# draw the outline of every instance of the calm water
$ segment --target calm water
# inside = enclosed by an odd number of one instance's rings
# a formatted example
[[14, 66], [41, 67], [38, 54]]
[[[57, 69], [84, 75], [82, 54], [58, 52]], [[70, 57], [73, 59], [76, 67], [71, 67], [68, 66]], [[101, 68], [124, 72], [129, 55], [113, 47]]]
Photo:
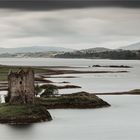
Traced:
[[44, 123], [40, 123], [22, 127], [5, 125], [0, 125], [0, 139], [3, 140], [59, 140], [94, 140], [92, 139], [99, 140], [139, 140], [140, 138], [140, 132], [139, 134], [140, 126], [140, 120], [139, 122], [140, 114], [140, 110], [139, 112], [140, 104], [140, 97], [138, 96], [107, 96], [103, 97], [102, 95], [102, 98], [106, 100], [112, 104], [112, 106], [108, 108], [94, 109], [79, 110], [75, 109], [75, 110], [70, 109], [64, 110], [63, 109], [59, 110], [50, 110], [50, 114], [51, 113], [53, 117], [53, 121]]
[[[139, 75], [140, 69], [140, 61], [138, 60], [103, 60], [83, 59], [63, 59], [43, 58], [9, 58], [0, 58], [0, 64], [7, 65], [19, 65], [38, 66], [66, 66], [79, 67], [83, 67], [81, 68], [73, 68], [71, 69], [80, 70], [100, 70], [117, 70], [127, 70], [130, 72], [126, 73], [121, 73], [101, 74], [86, 74], [66, 75], [62, 75], [65, 76], [76, 76], [76, 78], [54, 78], [50, 79], [57, 83], [58, 84], [59, 82], [66, 81], [70, 82], [70, 84], [74, 84], [77, 85], [82, 86], [82, 89], [72, 90], [60, 90], [60, 93], [70, 93], [75, 91], [79, 91], [83, 90], [89, 92], [106, 92], [121, 91], [125, 91], [139, 88], [140, 86], [140, 73]], [[108, 68], [90, 68], [88, 67], [94, 65], [126, 65], [134, 67], [132, 69]]]
[[[75, 109], [71, 109], [49, 110], [53, 117], [53, 121], [44, 123], [39, 123], [23, 127], [19, 126], [0, 125], [0, 139], [3, 140], [47, 140], [45, 139], [52, 140], [107, 140], [140, 140], [140, 135], [139, 131], [140, 129], [140, 120], [139, 122], [140, 114], [140, 96], [108, 96], [99, 96], [109, 102], [112, 106], [108, 108], [79, 110]], [[136, 61], [118, 60], [103, 60], [69, 59], [46, 59], [40, 58], [42, 59], [0, 59], [0, 64], [27, 65], [56, 66], [80, 66], [84, 68], [74, 68], [72, 69], [89, 70], [96, 70], [92, 68], [87, 67], [96, 64], [105, 65], [129, 65], [133, 67], [132, 69], [128, 69], [129, 73], [118, 74], [120, 73], [113, 74], [95, 74], [73, 75], [78, 78], [53, 78], [52, 80], [58, 84], [63, 81], [68, 81], [72, 84], [83, 86], [80, 90], [84, 90], [92, 92], [99, 92], [120, 91], [138, 88], [140, 88], [140, 61]], [[61, 90], [60, 93], [66, 93], [75, 92], [76, 90], [71, 91], [69, 90]], [[105, 70], [121, 70], [119, 69], [115, 69], [105, 68]], [[100, 67], [98, 70], [102, 70]]]

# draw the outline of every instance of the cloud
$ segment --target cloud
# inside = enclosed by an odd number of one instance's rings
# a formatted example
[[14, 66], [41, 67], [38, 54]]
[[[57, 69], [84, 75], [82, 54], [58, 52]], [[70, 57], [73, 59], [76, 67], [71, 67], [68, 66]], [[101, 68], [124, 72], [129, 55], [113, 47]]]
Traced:
[[129, 44], [136, 42], [140, 40], [140, 32], [139, 28], [140, 20], [140, 9], [120, 8], [85, 8], [83, 9], [69, 9], [65, 10], [45, 11], [25, 11], [14, 9], [15, 10], [9, 9], [0, 9], [0, 47], [17, 47], [26, 46], [24, 47], [41, 45], [46, 46], [57, 46], [75, 48], [80, 49], [88, 47], [96, 47], [100, 46], [105, 47], [114, 48]]
[[9, 8], [23, 10], [40, 10], [38, 11], [47, 10], [53, 10], [77, 8], [101, 7], [119, 7], [136, 8], [140, 8], [140, 0], [0, 0], [0, 8]]

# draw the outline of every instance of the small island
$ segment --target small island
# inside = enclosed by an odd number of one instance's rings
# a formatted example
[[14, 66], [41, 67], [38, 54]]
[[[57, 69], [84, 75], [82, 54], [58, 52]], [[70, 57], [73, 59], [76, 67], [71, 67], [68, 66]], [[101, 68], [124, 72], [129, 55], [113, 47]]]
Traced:
[[42, 97], [44, 98], [36, 98], [36, 102], [38, 102], [38, 104], [43, 106], [47, 108], [48, 109], [70, 109], [68, 108], [75, 109], [84, 109], [95, 108], [108, 107], [111, 105], [95, 95], [87, 93], [88, 92], [77, 92], [79, 93], [68, 94], [56, 96], [49, 96], [49, 97], [43, 94]]
[[39, 122], [44, 121], [48, 121], [52, 120], [52, 118], [50, 114], [47, 110], [47, 109], [42, 106], [38, 105], [35, 104], [35, 96], [34, 77], [34, 71], [31, 69], [25, 70], [27, 71], [22, 70], [15, 72], [10, 71], [8, 75], [8, 94], [5, 98], [6, 103], [0, 105], [0, 123], [12, 123], [21, 124]]
[[125, 65], [94, 65], [91, 67], [96, 67], [99, 68], [97, 67], [110, 68], [133, 68], [131, 66]]

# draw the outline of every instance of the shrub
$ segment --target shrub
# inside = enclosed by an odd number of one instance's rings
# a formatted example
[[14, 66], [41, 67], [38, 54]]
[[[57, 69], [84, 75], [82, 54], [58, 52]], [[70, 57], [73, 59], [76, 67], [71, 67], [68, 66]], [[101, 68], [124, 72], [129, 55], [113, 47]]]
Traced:
[[58, 93], [58, 88], [56, 86], [52, 85], [46, 85], [45, 88], [44, 92], [41, 94], [41, 97], [47, 97], [52, 96]]
[[35, 87], [35, 95], [38, 95], [42, 90], [42, 88], [37, 84]]

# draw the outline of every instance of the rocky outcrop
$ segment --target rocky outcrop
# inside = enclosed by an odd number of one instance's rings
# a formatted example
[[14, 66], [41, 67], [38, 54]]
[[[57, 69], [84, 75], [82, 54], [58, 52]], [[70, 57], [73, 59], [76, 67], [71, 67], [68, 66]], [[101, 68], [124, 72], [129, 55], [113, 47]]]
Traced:
[[41, 105], [44, 106], [48, 109], [55, 109], [64, 108], [62, 109], [67, 108], [93, 108], [108, 107], [111, 105], [95, 95], [90, 94], [85, 92], [80, 92], [78, 93], [68, 94], [66, 95], [52, 96], [45, 98], [36, 98], [36, 102]]

